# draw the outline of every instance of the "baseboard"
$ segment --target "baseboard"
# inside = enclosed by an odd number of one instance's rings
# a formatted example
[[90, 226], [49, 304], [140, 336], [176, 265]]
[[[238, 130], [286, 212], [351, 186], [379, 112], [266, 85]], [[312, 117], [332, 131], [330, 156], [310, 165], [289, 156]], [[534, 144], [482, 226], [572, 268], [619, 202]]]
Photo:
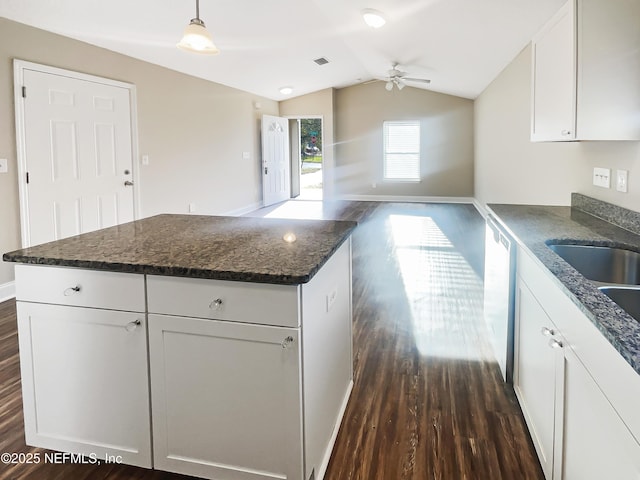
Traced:
[[8, 282], [4, 284], [0, 285], [0, 303], [10, 299], [15, 298], [15, 283], [13, 280], [12, 282]]
[[221, 214], [221, 215], [228, 216], [240, 216], [262, 208], [262, 202], [256, 202], [252, 204], [238, 209], [236, 209]]
[[437, 196], [405, 196], [383, 195], [340, 195], [335, 198], [339, 200], [358, 201], [399, 202], [418, 203], [459, 203], [470, 204], [474, 201], [473, 197], [459, 197]]

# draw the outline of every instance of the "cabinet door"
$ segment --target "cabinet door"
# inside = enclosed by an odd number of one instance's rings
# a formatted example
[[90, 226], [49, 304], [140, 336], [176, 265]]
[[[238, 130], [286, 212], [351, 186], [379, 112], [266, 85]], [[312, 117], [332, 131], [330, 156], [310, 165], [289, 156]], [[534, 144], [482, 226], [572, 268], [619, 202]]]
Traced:
[[554, 339], [551, 334], [556, 327], [521, 278], [517, 279], [514, 387], [546, 478], [550, 480], [553, 476], [556, 417], [561, 414], [556, 393], [557, 384], [562, 382], [562, 348], [551, 348], [550, 344]]
[[29, 445], [92, 456], [104, 460], [107, 454], [113, 461], [151, 468], [151, 450], [146, 331], [144, 314], [23, 302], [17, 302], [17, 310], [26, 440]]
[[532, 120], [531, 141], [558, 141], [575, 139], [576, 111], [576, 24], [574, 0], [569, 0], [532, 41]]
[[303, 479], [303, 451], [299, 329], [149, 314], [149, 336], [154, 457], [154, 466], [158, 469], [208, 478], [242, 480], [272, 480], [276, 478]]
[[562, 480], [635, 479], [640, 479], [640, 446], [630, 432], [585, 368], [573, 352], [568, 347], [565, 351], [565, 389], [563, 459]]

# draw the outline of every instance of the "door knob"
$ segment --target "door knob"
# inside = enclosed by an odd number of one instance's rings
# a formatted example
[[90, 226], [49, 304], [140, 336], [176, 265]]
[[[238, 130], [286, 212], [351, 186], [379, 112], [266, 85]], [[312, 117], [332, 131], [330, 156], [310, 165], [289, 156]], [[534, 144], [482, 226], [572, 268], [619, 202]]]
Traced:
[[134, 183], [128, 180], [124, 182], [124, 186], [133, 186], [134, 184]]

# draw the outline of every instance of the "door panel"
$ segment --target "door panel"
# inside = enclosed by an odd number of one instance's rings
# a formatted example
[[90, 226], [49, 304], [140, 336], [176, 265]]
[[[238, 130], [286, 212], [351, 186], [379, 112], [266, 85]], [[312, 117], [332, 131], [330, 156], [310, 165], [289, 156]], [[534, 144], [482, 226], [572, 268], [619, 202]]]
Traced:
[[303, 473], [300, 345], [298, 329], [159, 315], [151, 314], [149, 318], [149, 339], [153, 420], [154, 465], [157, 469], [209, 478], [248, 480], [302, 479]]
[[146, 330], [144, 314], [91, 308], [71, 307], [18, 301], [17, 305], [25, 423], [25, 436], [27, 445], [98, 457], [104, 459], [106, 455], [120, 457], [123, 463], [151, 468], [151, 444]]
[[262, 115], [262, 156], [263, 164], [262, 168], [263, 186], [263, 204], [266, 206], [289, 199], [291, 195], [289, 137], [288, 119], [266, 115]]
[[132, 186], [125, 186], [125, 180], [132, 180], [133, 164], [130, 93], [128, 88], [25, 68], [23, 78], [27, 93], [24, 99], [24, 142], [26, 170], [30, 176], [26, 189], [25, 218], [27, 225], [23, 246], [34, 245], [134, 220], [134, 192]]

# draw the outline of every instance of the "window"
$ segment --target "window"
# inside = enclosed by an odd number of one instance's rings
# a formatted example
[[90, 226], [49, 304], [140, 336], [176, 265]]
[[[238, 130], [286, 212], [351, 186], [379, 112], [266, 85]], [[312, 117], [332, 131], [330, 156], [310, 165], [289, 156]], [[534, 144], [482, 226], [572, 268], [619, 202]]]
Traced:
[[420, 123], [417, 121], [389, 121], [383, 123], [384, 129], [384, 180], [407, 181], [420, 181]]

